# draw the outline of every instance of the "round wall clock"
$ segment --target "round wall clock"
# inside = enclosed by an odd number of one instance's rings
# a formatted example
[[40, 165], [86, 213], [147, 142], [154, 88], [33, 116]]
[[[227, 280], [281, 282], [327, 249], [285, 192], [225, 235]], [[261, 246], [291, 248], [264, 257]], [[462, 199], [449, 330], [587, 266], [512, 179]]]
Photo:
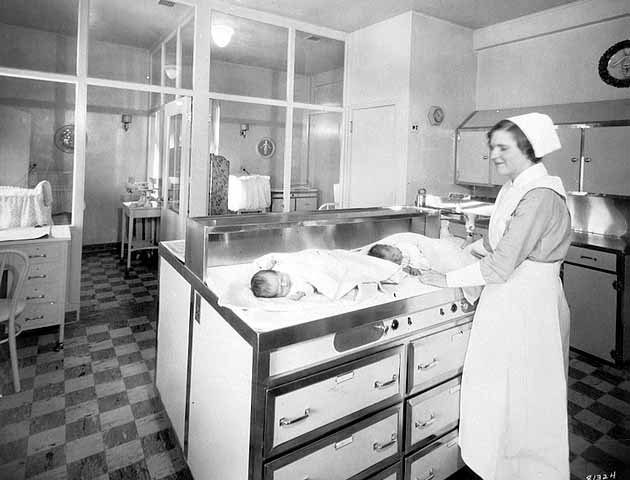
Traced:
[[275, 143], [272, 139], [268, 137], [264, 137], [256, 144], [256, 149], [259, 155], [266, 158], [271, 157], [274, 153], [276, 148]]
[[56, 147], [60, 150], [65, 153], [72, 153], [74, 150], [74, 125], [69, 124], [58, 128], [54, 134], [54, 143]]
[[626, 88], [630, 87], [630, 40], [624, 40], [613, 45], [600, 57], [598, 69], [600, 76], [604, 82], [618, 88]]
[[443, 121], [445, 117], [445, 115], [444, 111], [441, 107], [437, 106], [432, 106], [429, 111], [428, 117], [431, 125], [440, 125]]

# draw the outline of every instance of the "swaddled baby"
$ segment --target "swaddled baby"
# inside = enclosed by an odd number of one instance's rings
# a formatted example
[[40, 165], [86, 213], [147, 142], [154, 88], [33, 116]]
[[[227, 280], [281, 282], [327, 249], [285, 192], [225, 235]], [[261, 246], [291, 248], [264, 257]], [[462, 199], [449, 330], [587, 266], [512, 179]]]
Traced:
[[292, 276], [285, 272], [268, 269], [257, 271], [252, 277], [250, 283], [252, 293], [257, 297], [269, 298], [284, 297], [294, 300], [299, 300], [303, 297], [315, 293], [316, 289], [304, 279], [297, 276]]
[[[427, 261], [421, 254], [418, 248], [412, 245], [404, 246], [400, 243], [398, 246], [378, 243], [372, 246], [368, 251], [368, 255], [386, 260], [402, 266], [403, 272], [415, 276], [419, 275], [422, 270], [428, 270], [429, 266]], [[402, 250], [413, 253], [405, 255]]]

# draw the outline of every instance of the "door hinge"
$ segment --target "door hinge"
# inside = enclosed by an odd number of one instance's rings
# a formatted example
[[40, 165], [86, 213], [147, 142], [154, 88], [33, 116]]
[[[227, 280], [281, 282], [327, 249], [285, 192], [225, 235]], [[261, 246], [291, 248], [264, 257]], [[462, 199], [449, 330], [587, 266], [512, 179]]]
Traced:
[[616, 291], [621, 292], [623, 289], [624, 285], [622, 280], [616, 280], [612, 282], [612, 286]]
[[352, 134], [353, 132], [353, 123], [352, 119], [349, 123], [349, 133]]
[[194, 297], [195, 295], [194, 304], [194, 319], [196, 322], [200, 324], [200, 300], [201, 298], [199, 293], [195, 291]]

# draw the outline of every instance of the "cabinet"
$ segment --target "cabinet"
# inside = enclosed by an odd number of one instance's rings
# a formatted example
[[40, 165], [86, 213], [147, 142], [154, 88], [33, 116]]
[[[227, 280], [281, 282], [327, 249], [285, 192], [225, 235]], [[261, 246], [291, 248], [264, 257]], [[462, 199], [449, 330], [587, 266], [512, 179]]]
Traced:
[[628, 353], [624, 346], [627, 341], [624, 337], [623, 300], [623, 276], [618, 268], [618, 256], [614, 253], [576, 246], [571, 246], [563, 266], [563, 279], [565, 292], [571, 313], [571, 324], [570, 343], [572, 347], [607, 361], [623, 362]]
[[481, 184], [486, 185], [490, 183], [490, 168], [489, 151], [486, 130], [473, 130], [471, 131], [459, 130], [456, 136], [456, 172], [455, 179], [456, 183], [460, 183]]
[[[300, 188], [296, 189], [292, 189], [290, 195], [290, 206], [289, 211], [300, 211], [317, 210], [318, 206], [318, 197], [319, 193], [317, 189], [309, 188]], [[271, 194], [271, 212], [280, 212], [284, 211], [284, 203], [282, 190], [272, 189]]]
[[64, 335], [65, 307], [68, 262], [68, 252], [71, 238], [69, 226], [52, 226], [50, 235], [42, 238], [25, 240], [7, 241], [0, 243], [0, 248], [6, 248], [22, 250], [28, 255], [30, 262], [28, 274], [23, 287], [23, 299], [26, 304], [24, 311], [21, 317], [23, 330], [28, 330], [55, 325], [59, 325], [59, 345], [63, 347]]
[[544, 157], [543, 162], [550, 175], [559, 176], [562, 180], [566, 191], [579, 191], [580, 177], [580, 168], [581, 128], [573, 128], [569, 126], [558, 126], [557, 131], [562, 148]]
[[592, 193], [599, 193], [619, 195], [630, 195], [630, 166], [627, 161], [630, 150], [630, 126], [614, 126], [610, 127], [597, 127], [584, 129], [584, 147], [582, 155], [583, 165], [583, 182], [581, 190]]

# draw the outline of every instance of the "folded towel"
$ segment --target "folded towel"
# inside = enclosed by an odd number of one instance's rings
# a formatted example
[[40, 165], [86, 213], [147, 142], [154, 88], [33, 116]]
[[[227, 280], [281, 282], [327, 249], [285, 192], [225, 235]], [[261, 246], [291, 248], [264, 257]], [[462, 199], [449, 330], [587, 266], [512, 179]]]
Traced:
[[256, 175], [240, 176], [230, 175], [228, 179], [228, 209], [232, 211], [247, 210], [262, 210], [268, 208], [271, 203], [271, 199], [270, 176], [262, 175]]

